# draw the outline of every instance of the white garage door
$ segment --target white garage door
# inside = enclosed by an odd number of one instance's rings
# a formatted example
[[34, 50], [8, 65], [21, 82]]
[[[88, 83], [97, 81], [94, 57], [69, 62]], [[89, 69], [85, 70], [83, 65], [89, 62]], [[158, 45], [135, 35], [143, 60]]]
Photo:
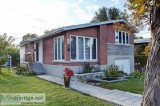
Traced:
[[130, 74], [130, 59], [122, 59], [120, 60], [115, 60], [115, 66], [116, 64], [119, 68], [119, 69], [128, 74]]

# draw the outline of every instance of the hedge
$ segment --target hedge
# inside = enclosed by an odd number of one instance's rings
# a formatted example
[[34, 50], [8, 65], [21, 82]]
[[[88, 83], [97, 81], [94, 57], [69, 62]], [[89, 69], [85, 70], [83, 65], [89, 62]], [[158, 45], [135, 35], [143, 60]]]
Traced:
[[147, 62], [147, 59], [148, 57], [144, 55], [136, 55], [135, 58], [135, 63], [140, 63], [141, 66], [146, 66]]

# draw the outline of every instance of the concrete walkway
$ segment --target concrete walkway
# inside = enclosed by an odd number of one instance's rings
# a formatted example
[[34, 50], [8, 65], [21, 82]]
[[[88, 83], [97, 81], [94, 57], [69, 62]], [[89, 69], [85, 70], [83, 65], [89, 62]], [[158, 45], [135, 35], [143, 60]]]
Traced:
[[[141, 104], [142, 99], [142, 95], [131, 93], [119, 90], [111, 90], [102, 88], [95, 86], [90, 85], [83, 83], [77, 81], [72, 79], [70, 84], [70, 88], [78, 91], [85, 94], [90, 95], [94, 97], [98, 98], [117, 105], [126, 106], [140, 106]], [[59, 84], [63, 85], [64, 83], [63, 84], [63, 79], [60, 77], [49, 75], [39, 75], [36, 77], [43, 79]]]

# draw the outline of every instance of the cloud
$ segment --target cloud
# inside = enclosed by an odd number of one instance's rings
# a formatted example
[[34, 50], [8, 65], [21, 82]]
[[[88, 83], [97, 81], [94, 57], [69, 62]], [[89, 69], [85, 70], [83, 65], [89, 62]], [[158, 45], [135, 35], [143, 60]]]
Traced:
[[111, 2], [113, 2], [115, 4], [119, 4], [120, 0], [111, 0]]
[[0, 3], [0, 27], [1, 31], [0, 33], [7, 33], [7, 34], [16, 38], [16, 44], [18, 44], [20, 40], [18, 39], [22, 38], [23, 35], [27, 33], [37, 33], [38, 35], [42, 35], [44, 30], [49, 29], [56, 28], [61, 26], [68, 25], [72, 24], [72, 20], [70, 20], [69, 15], [68, 17], [69, 13], [70, 4], [61, 0], [62, 1], [57, 1], [50, 3], [37, 2], [39, 1], [37, 0], [25, 0], [27, 1], [21, 0], [14, 0], [16, 1], [8, 0], [1, 0]]
[[41, 36], [46, 29], [51, 29], [69, 25], [86, 23], [90, 21], [94, 15], [94, 13], [99, 7], [99, 5], [95, 4], [92, 3], [94, 2], [84, 2], [84, 0], [78, 0], [78, 2], [74, 2], [71, 0], [0, 0], [0, 29], [1, 33], [6, 33], [10, 36], [12, 36], [16, 38], [15, 43], [18, 44], [22, 38], [22, 36], [28, 33], [35, 33]]
[[[7, 35], [12, 36], [15, 38], [15, 44], [19, 44], [22, 38], [22, 36], [28, 33], [35, 33], [41, 36], [46, 29], [51, 29], [60, 27], [70, 25], [80, 24], [90, 22], [94, 15], [96, 10], [105, 5], [99, 5], [101, 4], [105, 4], [106, 2], [105, 3], [101, 2], [101, 3], [96, 0], [90, 1], [78, 0], [76, 3], [75, 0], [0, 0], [0, 34], [7, 33]], [[145, 37], [149, 37], [150, 33], [145, 31], [137, 35], [141, 35]], [[110, 4], [119, 4], [116, 6], [119, 6], [120, 0], [111, 0], [113, 3]]]

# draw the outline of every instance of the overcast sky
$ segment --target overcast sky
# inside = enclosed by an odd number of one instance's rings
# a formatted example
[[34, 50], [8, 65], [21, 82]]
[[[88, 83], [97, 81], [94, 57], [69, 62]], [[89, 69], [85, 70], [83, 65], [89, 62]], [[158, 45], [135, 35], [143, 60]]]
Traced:
[[[0, 0], [0, 34], [7, 33], [7, 35], [12, 36], [16, 39], [15, 43], [18, 44], [21, 40], [23, 35], [27, 34], [28, 33], [35, 33], [39, 35], [39, 36], [44, 34], [42, 33], [47, 29], [52, 29], [68, 25], [73, 25], [87, 23], [93, 18], [94, 14], [98, 9], [99, 8], [104, 6], [107, 7], [116, 7], [122, 10], [124, 9], [124, 4], [126, 0]], [[150, 33], [146, 30], [147, 31], [140, 32], [140, 36], [141, 35], [145, 37], [149, 37]]]

